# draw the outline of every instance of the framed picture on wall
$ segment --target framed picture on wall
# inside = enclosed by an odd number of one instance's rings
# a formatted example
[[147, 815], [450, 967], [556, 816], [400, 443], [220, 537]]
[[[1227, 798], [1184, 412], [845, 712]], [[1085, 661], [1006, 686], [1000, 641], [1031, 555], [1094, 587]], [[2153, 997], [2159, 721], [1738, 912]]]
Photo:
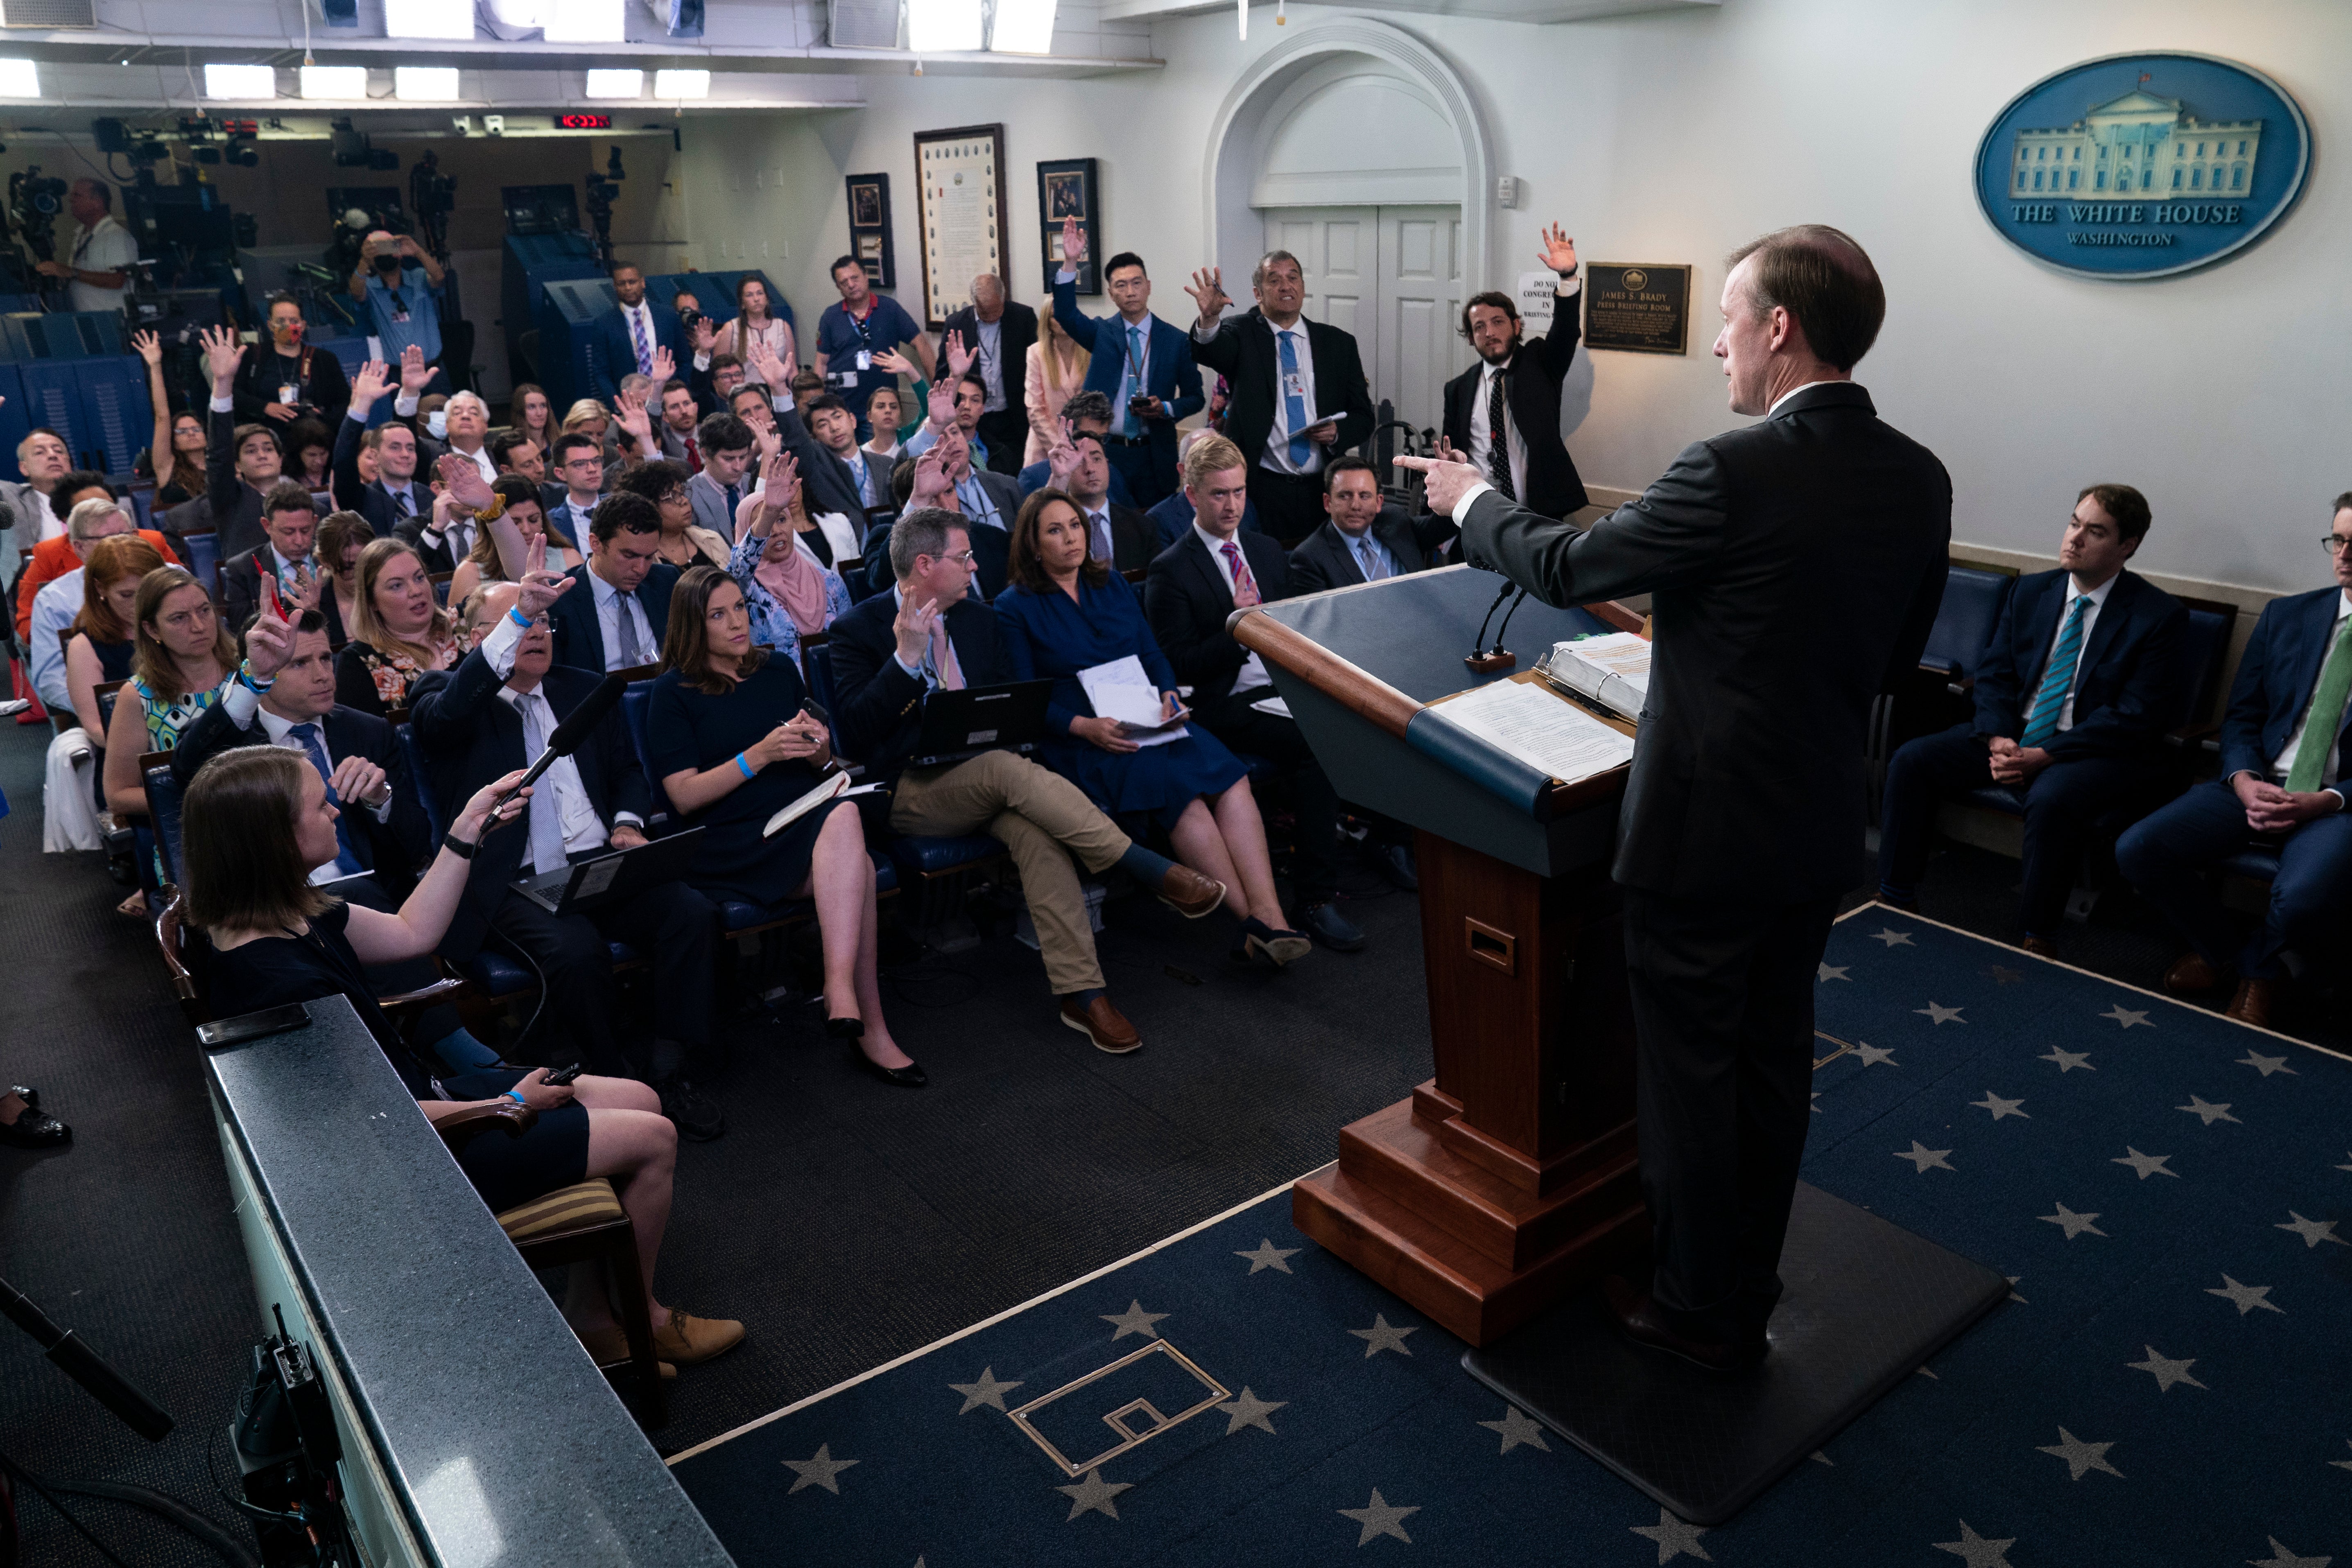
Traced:
[[887, 289], [896, 287], [887, 177], [887, 173], [847, 174], [845, 180], [851, 241], [850, 252], [863, 264], [873, 287]]
[[1088, 158], [1040, 162], [1036, 165], [1044, 264], [1043, 287], [1050, 295], [1054, 278], [1063, 266], [1062, 235], [1065, 219], [1076, 218], [1086, 240], [1085, 261], [1077, 267], [1076, 292], [1083, 295], [1101, 294], [1098, 244], [1099, 218], [1097, 160]]
[[935, 330], [943, 329], [946, 317], [970, 303], [971, 280], [983, 274], [1006, 276], [1007, 238], [1003, 125], [993, 124], [919, 132], [914, 137], [919, 182], [926, 325]]

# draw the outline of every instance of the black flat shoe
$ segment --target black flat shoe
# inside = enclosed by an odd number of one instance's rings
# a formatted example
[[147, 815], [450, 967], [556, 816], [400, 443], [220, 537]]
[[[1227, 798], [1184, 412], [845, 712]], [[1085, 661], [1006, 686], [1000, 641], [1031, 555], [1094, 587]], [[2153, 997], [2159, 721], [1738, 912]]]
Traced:
[[860, 1040], [863, 1035], [862, 1019], [830, 1017], [825, 1021], [824, 1030], [827, 1037], [853, 1040]]
[[66, 1124], [28, 1103], [14, 1123], [0, 1124], [0, 1141], [19, 1147], [37, 1149], [66, 1146], [71, 1140], [70, 1129]]
[[35, 1087], [18, 1084], [10, 1086], [6, 1090], [0, 1092], [14, 1092], [28, 1105], [37, 1107], [40, 1104], [39, 1091]]
[[[907, 1067], [894, 1069], [883, 1066], [866, 1054], [856, 1040], [849, 1040], [849, 1046], [857, 1061], [877, 1076], [895, 1086], [913, 1088], [927, 1086], [928, 1077], [919, 1065], [910, 1061]], [[831, 1020], [855, 1023], [858, 1020]]]

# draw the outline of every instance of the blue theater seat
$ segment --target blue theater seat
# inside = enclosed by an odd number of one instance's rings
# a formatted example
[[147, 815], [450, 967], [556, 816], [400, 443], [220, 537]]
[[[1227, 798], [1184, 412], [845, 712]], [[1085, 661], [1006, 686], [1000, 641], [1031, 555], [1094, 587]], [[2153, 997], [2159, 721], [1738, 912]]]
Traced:
[[182, 810], [184, 792], [168, 762], [146, 768], [142, 780], [148, 803], [152, 836], [161, 859], [163, 881], [176, 885], [182, 857]]
[[1921, 667], [1940, 671], [1952, 680], [1971, 680], [2013, 586], [2014, 579], [2000, 573], [1958, 566], [1948, 567], [1947, 584], [1937, 619], [1920, 659]]

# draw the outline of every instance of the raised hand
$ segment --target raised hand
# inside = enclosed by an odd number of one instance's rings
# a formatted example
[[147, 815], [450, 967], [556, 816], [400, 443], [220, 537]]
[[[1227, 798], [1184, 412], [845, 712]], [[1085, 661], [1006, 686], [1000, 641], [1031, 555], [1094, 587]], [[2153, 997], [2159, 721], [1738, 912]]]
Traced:
[[772, 498], [769, 505], [770, 516], [787, 517], [799, 507], [800, 487], [796, 459], [792, 453], [782, 451], [781, 447], [772, 465], [763, 466], [761, 473], [761, 490], [763, 495]]
[[938, 617], [936, 600], [926, 599], [919, 604], [911, 594], [901, 597], [893, 625], [898, 656], [904, 664], [919, 666], [927, 652]]
[[1184, 291], [1195, 300], [1202, 324], [1213, 324], [1233, 302], [1222, 288], [1221, 267], [1213, 267], [1195, 271], [1192, 284], [1184, 286]]
[[293, 638], [292, 627], [272, 596], [266, 596], [260, 614], [246, 633], [246, 670], [258, 681], [271, 678], [291, 659]]
[[698, 356], [713, 352], [718, 340], [719, 329], [707, 315], [698, 318], [691, 329], [690, 343], [694, 353]]
[[352, 408], [363, 420], [373, 405], [390, 387], [392, 377], [391, 369], [383, 361], [370, 361], [365, 362], [352, 380], [351, 392]]
[[874, 352], [873, 362], [877, 368], [893, 373], [913, 377], [920, 375], [919, 367], [894, 348]]
[[973, 349], [966, 345], [960, 332], [950, 331], [945, 335], [943, 348], [950, 375], [947, 380], [961, 378], [970, 367], [975, 356]]
[[790, 381], [786, 367], [770, 344], [761, 339], [752, 339], [747, 344], [747, 350], [762, 383], [775, 392], [788, 392]]
[[308, 563], [297, 565], [291, 601], [293, 610], [296, 614], [317, 609], [322, 586], [322, 579]]
[[660, 387], [675, 377], [677, 367], [675, 358], [666, 345], [656, 345], [652, 353], [650, 374], [656, 387]]
[[230, 392], [236, 372], [247, 351], [231, 328], [221, 326], [205, 329], [200, 336], [207, 371], [213, 381], [215, 396], [226, 396]]
[[1069, 482], [1082, 463], [1082, 455], [1066, 431], [1058, 431], [1056, 439], [1048, 450], [1047, 458], [1049, 468], [1048, 486], [1066, 492]]
[[1555, 223], [1551, 225], [1542, 233], [1543, 247], [1539, 253], [1539, 259], [1545, 267], [1558, 274], [1566, 276], [1576, 272], [1578, 261], [1572, 239]]
[[562, 572], [546, 569], [547, 540], [543, 535], [530, 540], [526, 551], [526, 570], [519, 580], [521, 591], [516, 607], [525, 618], [534, 620], [547, 613], [555, 601], [574, 586], [575, 580]]
[[1062, 232], [1065, 265], [1075, 272], [1086, 256], [1087, 247], [1085, 235], [1077, 218], [1074, 215], [1065, 217]]
[[941, 497], [953, 492], [953, 485], [948, 477], [943, 450], [935, 446], [917, 457], [908, 503], [909, 507], [939, 505]]
[[955, 396], [957, 382], [944, 377], [930, 386], [927, 402], [928, 423], [934, 431], [943, 431], [956, 423]]
[[750, 423], [759, 460], [759, 471], [763, 477], [773, 472], [773, 466], [782, 450], [782, 435], [772, 420], [766, 423]]
[[131, 340], [134, 350], [149, 367], [160, 366], [163, 355], [163, 350], [157, 334], [151, 330], [135, 332]]
[[472, 459], [458, 453], [444, 453], [435, 464], [434, 476], [443, 495], [454, 509], [478, 511], [488, 508], [495, 503], [496, 497], [488, 483], [482, 478], [478, 467]]
[[412, 344], [404, 348], [401, 356], [399, 373], [399, 384], [404, 394], [414, 396], [421, 394], [432, 379], [435, 371], [426, 363], [421, 346]]
[[632, 436], [640, 450], [651, 456], [653, 444], [650, 416], [646, 406], [646, 394], [629, 391], [621, 391], [615, 396], [615, 423]]

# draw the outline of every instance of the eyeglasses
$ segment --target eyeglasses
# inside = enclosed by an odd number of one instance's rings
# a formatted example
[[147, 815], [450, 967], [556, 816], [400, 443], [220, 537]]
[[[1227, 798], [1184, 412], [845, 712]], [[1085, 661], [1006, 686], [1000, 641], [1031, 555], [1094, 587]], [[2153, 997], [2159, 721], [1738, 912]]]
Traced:
[[942, 556], [942, 559], [954, 562], [971, 568], [976, 564], [976, 551], [968, 548], [965, 551]]
[[2352, 549], [2352, 538], [2332, 534], [2322, 538], [2321, 542], [2326, 552], [2331, 559], [2339, 554]]

